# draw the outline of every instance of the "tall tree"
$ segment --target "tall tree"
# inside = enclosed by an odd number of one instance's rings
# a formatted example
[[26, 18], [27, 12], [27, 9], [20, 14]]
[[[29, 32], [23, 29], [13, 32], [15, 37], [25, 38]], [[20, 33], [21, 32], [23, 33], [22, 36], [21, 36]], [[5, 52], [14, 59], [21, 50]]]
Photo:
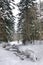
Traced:
[[[18, 21], [20, 22], [18, 22], [18, 31], [21, 31], [23, 37], [23, 41], [25, 43], [26, 40], [32, 40], [33, 38], [32, 37], [34, 37], [34, 34], [35, 32], [34, 32], [35, 30], [31, 30], [34, 29], [34, 27], [35, 27], [36, 30], [36, 28], [34, 23], [36, 22], [37, 17], [36, 17], [36, 7], [35, 8], [36, 0], [20, 0], [19, 4], [18, 5], [20, 11], [20, 13], [19, 13], [19, 18], [18, 19], [19, 19]], [[34, 26], [34, 27], [31, 26]], [[36, 35], [36, 34], [35, 34]], [[32, 35], [33, 35], [33, 36]], [[32, 36], [32, 37], [31, 36]]]
[[[2, 32], [3, 34], [2, 36], [3, 37], [3, 40], [5, 38], [5, 40], [4, 41], [8, 41], [8, 40], [11, 40], [14, 39], [12, 38], [13, 37], [13, 32], [14, 32], [14, 16], [13, 17], [12, 10], [15, 7], [13, 6], [14, 5], [13, 0], [0, 0], [0, 12], [1, 13], [0, 16], [1, 16], [0, 18], [3, 20], [2, 25], [3, 26], [4, 34], [3, 31], [0, 30], [0, 32]], [[1, 21], [0, 21], [0, 25], [1, 25]], [[3, 26], [3, 23], [4, 23], [4, 26]], [[13, 4], [12, 6], [11, 4]], [[3, 35], [5, 36], [3, 37]], [[2, 29], [2, 27], [1, 28]], [[1, 34], [0, 34], [1, 35]], [[5, 35], [4, 35], [5, 34]]]

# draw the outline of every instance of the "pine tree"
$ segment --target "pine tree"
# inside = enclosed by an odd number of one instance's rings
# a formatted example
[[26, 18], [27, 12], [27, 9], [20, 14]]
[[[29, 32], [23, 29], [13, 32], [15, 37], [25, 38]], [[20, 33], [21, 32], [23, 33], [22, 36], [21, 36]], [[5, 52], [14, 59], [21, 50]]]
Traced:
[[[4, 22], [4, 27], [2, 22], [2, 25], [4, 28], [3, 28], [4, 31], [3, 35], [4, 35], [4, 38], [3, 39], [5, 38], [5, 40], [4, 41], [12, 40], [13, 38], [12, 37], [13, 37], [13, 32], [14, 32], [14, 17], [12, 13], [12, 10], [14, 7], [10, 5], [13, 4], [13, 1], [12, 0], [0, 0], [0, 12], [1, 13], [0, 16], [1, 16], [1, 18], [3, 21]], [[1, 32], [1, 30], [0, 31]], [[0, 21], [1, 22], [1, 21]], [[1, 25], [1, 24], [0, 24]], [[2, 28], [2, 27], [1, 27]], [[3, 31], [2, 31], [3, 32]], [[1, 34], [0, 34], [1, 35]], [[4, 35], [5, 34], [5, 35]], [[3, 36], [2, 37], [3, 37]]]
[[40, 24], [37, 19], [34, 23], [34, 20], [32, 24], [31, 23], [30, 32], [30, 36], [31, 40], [35, 41], [33, 40], [39, 40], [40, 38], [40, 32], [39, 34], [40, 30]]
[[[23, 37], [23, 43], [25, 43], [26, 40], [33, 40], [35, 36], [34, 36], [34, 33], [35, 33], [36, 36], [36, 33], [34, 32], [36, 30], [36, 27], [34, 23], [36, 22], [37, 17], [36, 17], [36, 7], [35, 8], [36, 0], [21, 0], [18, 5], [20, 11], [20, 13], [19, 13], [19, 18], [18, 18], [19, 19], [18, 21], [20, 22], [18, 22], [18, 31], [21, 31]], [[34, 29], [35, 26], [35, 30], [31, 30]], [[34, 27], [31, 26], [34, 26]], [[33, 35], [33, 36], [32, 35]], [[32, 37], [33, 37], [33, 38]], [[35, 39], [36, 39], [36, 38]]]

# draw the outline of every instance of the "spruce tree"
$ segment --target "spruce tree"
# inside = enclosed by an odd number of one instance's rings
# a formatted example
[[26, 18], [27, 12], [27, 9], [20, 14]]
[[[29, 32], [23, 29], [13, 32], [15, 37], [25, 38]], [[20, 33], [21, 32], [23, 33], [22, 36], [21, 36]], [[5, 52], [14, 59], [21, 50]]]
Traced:
[[[12, 9], [15, 7], [11, 6], [12, 3], [14, 6], [13, 1], [14, 0], [0, 0], [0, 10], [1, 16], [0, 14], [1, 18], [2, 19], [3, 19], [4, 24], [4, 28], [3, 28], [5, 35], [3, 33], [5, 40], [4, 41], [12, 40], [13, 39], [12, 36], [13, 38], [14, 28], [14, 17], [12, 13]], [[1, 25], [1, 24], [0, 23], [0, 25]], [[3, 24], [2, 25], [3, 27]], [[2, 30], [2, 32], [3, 32], [3, 31]]]
[[[31, 41], [29, 40], [34, 40], [34, 36], [35, 37], [35, 39], [37, 38], [35, 36], [36, 36], [36, 33], [34, 32], [36, 29], [37, 32], [38, 28], [37, 31], [36, 28], [35, 24], [33, 23], [35, 23], [37, 18], [36, 14], [36, 10], [35, 3], [36, 5], [36, 0], [20, 0], [19, 4], [18, 5], [20, 13], [19, 12], [19, 16], [18, 20], [19, 18], [18, 22], [19, 20], [18, 25], [18, 31], [21, 31], [23, 37], [23, 41], [24, 45], [26, 40], [27, 40]], [[34, 27], [32, 27], [33, 25]], [[33, 35], [33, 36], [32, 37], [32, 35]], [[38, 37], [38, 36], [37, 35], [37, 37]], [[35, 27], [35, 29], [34, 28]], [[35, 33], [35, 35], [34, 34]]]

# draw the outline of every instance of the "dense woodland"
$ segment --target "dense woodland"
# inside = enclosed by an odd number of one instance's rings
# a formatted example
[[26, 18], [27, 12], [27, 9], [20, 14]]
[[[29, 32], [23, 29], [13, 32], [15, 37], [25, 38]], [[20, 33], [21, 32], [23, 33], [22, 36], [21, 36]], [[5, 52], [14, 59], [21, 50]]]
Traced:
[[[36, 0], [20, 0], [20, 2], [16, 4], [15, 4], [14, 0], [0, 0], [0, 41], [6, 41], [7, 43], [8, 41], [13, 41], [14, 39], [13, 37], [15, 37], [14, 34], [15, 33], [14, 26], [15, 26], [15, 20], [16, 20], [16, 18], [18, 19], [18, 24], [17, 24], [17, 27], [18, 29], [17, 29], [17, 33], [21, 33], [22, 36], [22, 39], [24, 44], [25, 43], [25, 41], [29, 40], [28, 41], [30, 41], [33, 40], [34, 41], [34, 40], [40, 40], [40, 39], [43, 39], [43, 19], [40, 19], [41, 16], [42, 16], [40, 11], [43, 11], [43, 8], [41, 9], [41, 7], [43, 3], [41, 3], [41, 5], [37, 3], [37, 1]], [[15, 16], [13, 16], [13, 12], [12, 11], [13, 9], [15, 9], [15, 6], [18, 7], [19, 13], [17, 14], [18, 17]], [[39, 7], [37, 5], [40, 5]], [[38, 8], [40, 9], [38, 10]], [[39, 11], [39, 10], [41, 10]]]

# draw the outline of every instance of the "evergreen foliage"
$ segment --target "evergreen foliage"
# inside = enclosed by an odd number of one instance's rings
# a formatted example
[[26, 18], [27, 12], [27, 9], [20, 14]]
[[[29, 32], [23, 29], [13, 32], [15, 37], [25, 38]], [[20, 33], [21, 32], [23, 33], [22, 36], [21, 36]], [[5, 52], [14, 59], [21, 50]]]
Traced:
[[26, 40], [30, 40], [28, 41], [32, 40], [39, 39], [39, 28], [36, 26], [39, 24], [37, 19], [36, 10], [37, 9], [36, 6], [36, 0], [20, 0], [19, 5], [18, 3], [19, 12], [20, 10], [18, 21], [19, 21], [18, 24], [18, 33], [20, 31], [22, 34], [23, 38], [23, 42], [24, 44]]
[[[5, 31], [7, 42], [9, 40], [13, 40], [13, 39], [12, 36], [13, 38], [14, 28], [14, 17], [12, 13], [12, 9], [15, 7], [10, 4], [13, 4], [14, 6], [13, 1], [14, 0], [0, 0], [0, 11], [1, 15], [0, 15], [4, 22], [5, 26], [4, 31], [5, 29], [4, 33]], [[4, 34], [3, 33], [3, 35], [4, 35]]]

